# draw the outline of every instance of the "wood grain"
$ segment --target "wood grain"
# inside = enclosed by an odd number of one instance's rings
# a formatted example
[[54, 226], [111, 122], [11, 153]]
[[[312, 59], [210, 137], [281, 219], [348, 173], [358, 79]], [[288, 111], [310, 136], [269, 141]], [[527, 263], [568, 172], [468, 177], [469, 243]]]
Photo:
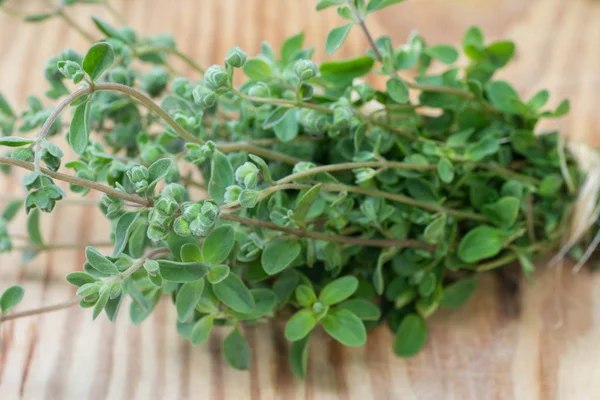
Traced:
[[[319, 334], [311, 341], [309, 375], [304, 383], [292, 376], [287, 359], [288, 343], [283, 339], [282, 327], [275, 323], [245, 330], [255, 353], [251, 372], [235, 372], [220, 360], [220, 342], [226, 332], [220, 330], [206, 345], [194, 348], [176, 335], [174, 308], [164, 301], [142, 326], [133, 326], [124, 315], [113, 325], [103, 319], [92, 323], [90, 313], [76, 308], [4, 324], [0, 332], [0, 399], [298, 399], [593, 399], [600, 398], [600, 359], [596, 351], [600, 338], [600, 275], [584, 271], [574, 276], [569, 269], [546, 269], [541, 262], [534, 286], [522, 283], [520, 293], [508, 297], [498, 280], [489, 275], [482, 277], [478, 293], [463, 310], [439, 312], [429, 321], [431, 336], [424, 352], [409, 360], [396, 359], [391, 349], [392, 335], [385, 326], [371, 332], [366, 347], [348, 350]], [[573, 110], [568, 118], [549, 124], [575, 139], [600, 144], [600, 117], [596, 109], [600, 99], [600, 2], [595, 0], [412, 0], [375, 15], [368, 22], [375, 35], [388, 34], [399, 44], [415, 28], [433, 43], [457, 43], [466, 27], [477, 22], [490, 38], [514, 38], [519, 48], [518, 58], [504, 73], [525, 96], [548, 87], [555, 105], [563, 96], [571, 97]], [[264, 38], [276, 47], [288, 36], [305, 30], [307, 43], [317, 46], [317, 59], [327, 59], [321, 48], [327, 31], [341, 23], [334, 11], [316, 14], [311, 0], [115, 0], [111, 1], [135, 29], [144, 34], [172, 33], [183, 51], [203, 65], [221, 62], [229, 48], [237, 44], [253, 55]], [[46, 87], [42, 72], [45, 60], [67, 46], [84, 51], [87, 43], [59, 20], [28, 26], [0, 13], [0, 91], [22, 110], [28, 93], [41, 95]], [[20, 265], [18, 254], [0, 256], [0, 290], [16, 282], [25, 285], [26, 297], [20, 310], [70, 299], [74, 292], [64, 281], [65, 272], [80, 269], [85, 256], [81, 250], [60, 250], [43, 255], [28, 265]], [[53, 214], [42, 216], [43, 233], [53, 243], [105, 241], [108, 224], [94, 207], [61, 203]], [[357, 29], [336, 57], [361, 54], [367, 46]], [[22, 192], [18, 175], [0, 178], [1, 198]], [[90, 13], [111, 19], [101, 7], [78, 7], [69, 14], [90, 28], [87, 18]], [[30, 9], [42, 9], [42, 1], [13, 1], [9, 3]], [[12, 232], [23, 234], [23, 217], [18, 218]], [[194, 73], [182, 63], [176, 66], [194, 78]]]

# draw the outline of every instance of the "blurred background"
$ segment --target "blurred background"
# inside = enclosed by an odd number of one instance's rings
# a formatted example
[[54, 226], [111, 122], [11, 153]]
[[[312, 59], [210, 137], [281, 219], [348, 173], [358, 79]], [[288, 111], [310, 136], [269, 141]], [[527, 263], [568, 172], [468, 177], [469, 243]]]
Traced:
[[[464, 308], [455, 312], [439, 312], [431, 323], [431, 336], [425, 351], [409, 361], [397, 359], [391, 349], [391, 335], [385, 327], [372, 332], [366, 347], [348, 350], [323, 338], [312, 342], [308, 381], [299, 382], [287, 367], [287, 345], [277, 324], [252, 328], [248, 335], [254, 350], [254, 367], [249, 373], [235, 371], [222, 364], [219, 353], [220, 339], [218, 334], [207, 345], [193, 349], [176, 335], [174, 309], [162, 306], [140, 327], [133, 327], [127, 318], [120, 318], [114, 326], [103, 320], [92, 323], [89, 313], [75, 309], [9, 323], [0, 330], [0, 398], [101, 399], [251, 398], [462, 399], [577, 399], [600, 398], [600, 358], [592, 351], [600, 342], [597, 309], [600, 302], [600, 277], [584, 271], [574, 277], [569, 271], [540, 269], [534, 286], [522, 285], [520, 294], [509, 296], [492, 277], [485, 277], [477, 296]], [[570, 116], [552, 124], [570, 138], [600, 146], [600, 114], [596, 110], [600, 101], [600, 0], [408, 0], [368, 17], [367, 24], [375, 37], [390, 34], [396, 47], [404, 42], [412, 29], [419, 31], [430, 43], [459, 44], [464, 31], [473, 24], [480, 25], [489, 41], [505, 38], [516, 41], [517, 57], [502, 74], [526, 97], [543, 88], [551, 90], [551, 107], [565, 97], [572, 99]], [[263, 39], [277, 48], [289, 36], [305, 31], [305, 44], [316, 47], [315, 58], [319, 61], [363, 54], [368, 44], [356, 28], [339, 51], [330, 57], [322, 50], [327, 32], [343, 23], [333, 8], [318, 13], [313, 10], [317, 0], [109, 0], [112, 7], [141, 35], [156, 35], [163, 32], [172, 34], [180, 50], [203, 66], [222, 62], [228, 49], [238, 45], [251, 56], [257, 53]], [[61, 19], [27, 24], [3, 11], [42, 12], [58, 0], [6, 0], [0, 12], [0, 91], [18, 111], [25, 108], [27, 94], [43, 95], [48, 86], [43, 75], [45, 61], [68, 46], [84, 53], [89, 43]], [[80, 268], [84, 259], [83, 250], [60, 250], [45, 254], [22, 266], [18, 254], [0, 255], [0, 289], [19, 282], [27, 288], [22, 310], [71, 298], [74, 292], [64, 280], [65, 273]], [[43, 215], [42, 232], [54, 243], [105, 241], [108, 225], [94, 207], [64, 203], [51, 215]], [[118, 25], [118, 20], [101, 5], [76, 5], [64, 12], [99, 40], [102, 36], [88, 18], [92, 14]], [[0, 176], [0, 206], [22, 190], [18, 176]], [[172, 64], [192, 78], [200, 78], [187, 66], [174, 59]], [[15, 233], [24, 233], [24, 218], [15, 222]]]

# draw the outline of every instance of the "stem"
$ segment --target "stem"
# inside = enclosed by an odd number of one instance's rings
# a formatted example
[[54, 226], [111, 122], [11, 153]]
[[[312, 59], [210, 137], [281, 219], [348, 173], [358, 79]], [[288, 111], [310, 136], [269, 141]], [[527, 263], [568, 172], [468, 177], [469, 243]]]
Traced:
[[163, 248], [159, 248], [153, 249], [144, 254], [141, 258], [137, 259], [127, 270], [120, 274], [120, 279], [124, 279], [130, 276], [139, 269], [141, 268], [146, 260], [151, 259], [159, 255], [170, 253], [170, 249], [165, 247]]
[[356, 237], [350, 237], [326, 234], [321, 232], [305, 231], [293, 228], [281, 227], [273, 223], [243, 217], [231, 214], [221, 214], [220, 219], [237, 222], [242, 224], [284, 232], [302, 238], [306, 237], [314, 239], [347, 244], [375, 247], [400, 247], [398, 248], [411, 247], [420, 248], [428, 250], [433, 250], [434, 246], [428, 244], [417, 240], [398, 240], [376, 239], [364, 239]]
[[0, 316], [0, 323], [7, 321], [29, 316], [39, 315], [40, 314], [57, 311], [68, 308], [77, 304], [79, 304], [80, 300], [79, 298], [74, 298], [65, 302], [43, 307], [25, 311], [12, 313], [8, 315]]
[[[57, 172], [52, 171], [46, 168], [40, 168], [39, 171], [44, 174], [52, 178], [102, 192], [129, 202], [140, 204], [148, 207], [152, 207], [152, 199], [145, 198], [135, 195], [121, 192], [111, 187], [92, 181]], [[10, 165], [20, 167], [32, 171], [36, 170], [34, 164], [24, 161], [4, 157], [0, 157], [0, 164]]]
[[[535, 185], [540, 185], [540, 180], [534, 177], [529, 176], [521, 174], [515, 172], [497, 165], [492, 164], [490, 163], [472, 162], [473, 165], [480, 168], [486, 169], [490, 171], [495, 172], [501, 175], [503, 175], [509, 178], [513, 178], [519, 180]], [[459, 160], [468, 162], [470, 161], [464, 160]]]
[[[489, 262], [478, 265], [475, 271], [479, 272], [488, 271], [497, 268], [514, 261], [518, 258], [518, 254], [515, 250], [505, 255]], [[551, 242], [539, 242], [532, 245], [525, 249], [526, 252], [535, 252], [543, 250], [549, 248], [554, 244]]]
[[70, 26], [80, 34], [87, 40], [93, 43], [96, 41], [92, 36], [81, 27], [72, 19], [66, 14], [62, 8], [60, 8], [56, 11], [56, 15], [60, 17], [64, 22]]
[[101, 242], [99, 243], [61, 243], [42, 245], [37, 245], [33, 244], [21, 246], [16, 246], [12, 248], [12, 250], [25, 251], [33, 251], [54, 250], [58, 250], [79, 249], [89, 245], [95, 247], [111, 247], [115, 244], [111, 242]]
[[371, 168], [369, 167], [377, 168], [382, 167], [387, 168], [420, 171], [436, 170], [436, 165], [420, 165], [401, 162], [383, 161], [370, 161], [368, 162], [351, 162], [327, 165], [313, 168], [308, 170], [289, 175], [277, 181], [276, 184], [281, 184], [294, 181], [295, 180], [325, 172], [330, 172], [363, 168]]
[[269, 159], [282, 162], [287, 164], [294, 165], [302, 161], [301, 159], [281, 153], [272, 150], [259, 147], [253, 144], [242, 142], [238, 143], [226, 143], [217, 145], [217, 148], [223, 152], [226, 153], [238, 151], [244, 151], [250, 153]]
[[139, 49], [134, 51], [133, 55], [137, 57], [157, 52], [162, 52], [170, 54], [176, 56], [197, 72], [204, 75], [205, 69], [203, 68], [192, 59], [176, 49], [165, 46], [153, 46]]

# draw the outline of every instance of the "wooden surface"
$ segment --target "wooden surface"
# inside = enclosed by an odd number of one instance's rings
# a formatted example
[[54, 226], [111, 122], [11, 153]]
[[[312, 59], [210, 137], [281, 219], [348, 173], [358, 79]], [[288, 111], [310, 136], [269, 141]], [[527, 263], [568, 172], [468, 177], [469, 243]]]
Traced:
[[[75, 309], [3, 324], [0, 333], [0, 399], [247, 399], [595, 399], [600, 398], [600, 275], [584, 271], [574, 276], [568, 268], [550, 270], [540, 265], [534, 286], [522, 283], [518, 294], [508, 295], [491, 276], [483, 277], [479, 291], [463, 310], [437, 313], [429, 321], [431, 337], [424, 351], [410, 361], [393, 356], [388, 328], [371, 331], [366, 347], [347, 350], [321, 335], [311, 342], [309, 376], [304, 383], [293, 377], [286, 361], [287, 344], [278, 325], [268, 325], [246, 330], [254, 350], [254, 364], [251, 372], [238, 372], [226, 366], [220, 356], [220, 333], [212, 337], [207, 345], [194, 348], [176, 335], [174, 307], [162, 302], [152, 317], [139, 327], [132, 326], [124, 312], [114, 326], [102, 319], [92, 323], [90, 311]], [[523, 94], [529, 95], [541, 88], [550, 88], [554, 105], [563, 95], [571, 97], [573, 113], [556, 125], [570, 137], [600, 143], [600, 0], [409, 0], [369, 19], [368, 23], [376, 36], [388, 32], [399, 45], [414, 27], [433, 43], [458, 42], [467, 26], [478, 22], [490, 38], [510, 37], [518, 42], [518, 58], [503, 75], [513, 80]], [[318, 46], [317, 59], [325, 59], [321, 49], [327, 30], [341, 23], [335, 12], [313, 13], [314, 0], [111, 0], [133, 27], [145, 34], [172, 31], [182, 50], [204, 65], [222, 61], [227, 49], [238, 44], [252, 56], [263, 38], [278, 46], [286, 36], [305, 30], [308, 44]], [[27, 26], [0, 14], [0, 90], [22, 110], [27, 93], [42, 94], [46, 86], [42, 73], [45, 60], [67, 46], [83, 51], [87, 43], [59, 21]], [[64, 250], [47, 253], [27, 265], [19, 265], [19, 255], [0, 256], [0, 289], [19, 282], [27, 288], [21, 310], [70, 299], [74, 291], [64, 280], [65, 272], [80, 269], [84, 258], [82, 250]], [[50, 243], [105, 242], [108, 225], [94, 207], [63, 203], [42, 219], [43, 231]], [[357, 30], [336, 57], [356, 55], [365, 50], [365, 42]], [[0, 179], [2, 198], [22, 191], [18, 176]], [[79, 7], [70, 14], [82, 22], [90, 12], [109, 18], [102, 8]], [[26, 7], [39, 9], [41, 1], [20, 0]], [[15, 233], [23, 232], [22, 217], [13, 225]]]

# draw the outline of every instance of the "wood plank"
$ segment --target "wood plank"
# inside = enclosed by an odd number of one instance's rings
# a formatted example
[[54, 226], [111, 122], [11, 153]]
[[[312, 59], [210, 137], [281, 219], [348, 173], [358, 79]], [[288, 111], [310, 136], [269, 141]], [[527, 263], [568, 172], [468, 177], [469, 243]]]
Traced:
[[[385, 326], [372, 331], [364, 348], [346, 349], [320, 334], [311, 342], [310, 373], [305, 383], [295, 378], [287, 365], [287, 345], [278, 322], [246, 330], [255, 354], [252, 372], [232, 371], [220, 358], [220, 341], [226, 332], [220, 330], [206, 345], [194, 348], [176, 335], [174, 308], [163, 301], [152, 317], [141, 326], [133, 326], [123, 315], [114, 326], [102, 319], [92, 323], [89, 311], [74, 309], [3, 324], [0, 334], [0, 399], [69, 399], [73, 398], [150, 399], [197, 398], [306, 399], [591, 399], [600, 397], [600, 358], [593, 352], [600, 339], [600, 326], [596, 315], [600, 306], [600, 276], [586, 271], [573, 276], [567, 266], [561, 270], [543, 268], [541, 263], [534, 286], [522, 283], [519, 295], [508, 296], [492, 276], [483, 277], [478, 293], [463, 310], [438, 312], [430, 321], [431, 338], [423, 352], [410, 360], [397, 359], [391, 350], [392, 335]], [[376, 35], [389, 34], [400, 44], [414, 27], [433, 43], [456, 43], [469, 25], [479, 23], [490, 38], [513, 38], [519, 47], [518, 59], [503, 73], [527, 96], [544, 87], [551, 91], [553, 105], [566, 95], [573, 101], [570, 116], [547, 127], [559, 127], [567, 136], [599, 145], [600, 116], [595, 109], [600, 99], [600, 2], [591, 0], [454, 0], [412, 0], [376, 15], [367, 22]], [[183, 51], [204, 65], [221, 62], [229, 48], [238, 45], [254, 55], [265, 38], [277, 48], [286, 37], [305, 30], [307, 43], [317, 46], [317, 60], [330, 58], [321, 50], [327, 31], [342, 22], [333, 10], [318, 14], [312, 11], [315, 1], [287, 0], [115, 0], [111, 1], [135, 29], [144, 34], [172, 33]], [[26, 26], [0, 13], [0, 90], [22, 110], [28, 93], [41, 95], [46, 87], [42, 73], [45, 60], [67, 46], [84, 51], [86, 42], [58, 20]], [[18, 254], [0, 256], [0, 289], [18, 282], [25, 285], [27, 293], [22, 310], [71, 298], [73, 291], [63, 280], [65, 273], [80, 268], [84, 259], [81, 249], [49, 252], [27, 265], [20, 265]], [[108, 223], [93, 206], [58, 205], [54, 214], [42, 216], [43, 233], [54, 242], [105, 241]], [[367, 45], [357, 29], [335, 58], [360, 54]], [[110, 18], [100, 6], [77, 7], [71, 16], [86, 23], [89, 13]], [[0, 178], [3, 195], [22, 192], [18, 175]], [[22, 2], [28, 9], [42, 9], [41, 0]], [[22, 216], [14, 225], [16, 233], [24, 233]], [[194, 77], [189, 68], [177, 63], [178, 67]]]

